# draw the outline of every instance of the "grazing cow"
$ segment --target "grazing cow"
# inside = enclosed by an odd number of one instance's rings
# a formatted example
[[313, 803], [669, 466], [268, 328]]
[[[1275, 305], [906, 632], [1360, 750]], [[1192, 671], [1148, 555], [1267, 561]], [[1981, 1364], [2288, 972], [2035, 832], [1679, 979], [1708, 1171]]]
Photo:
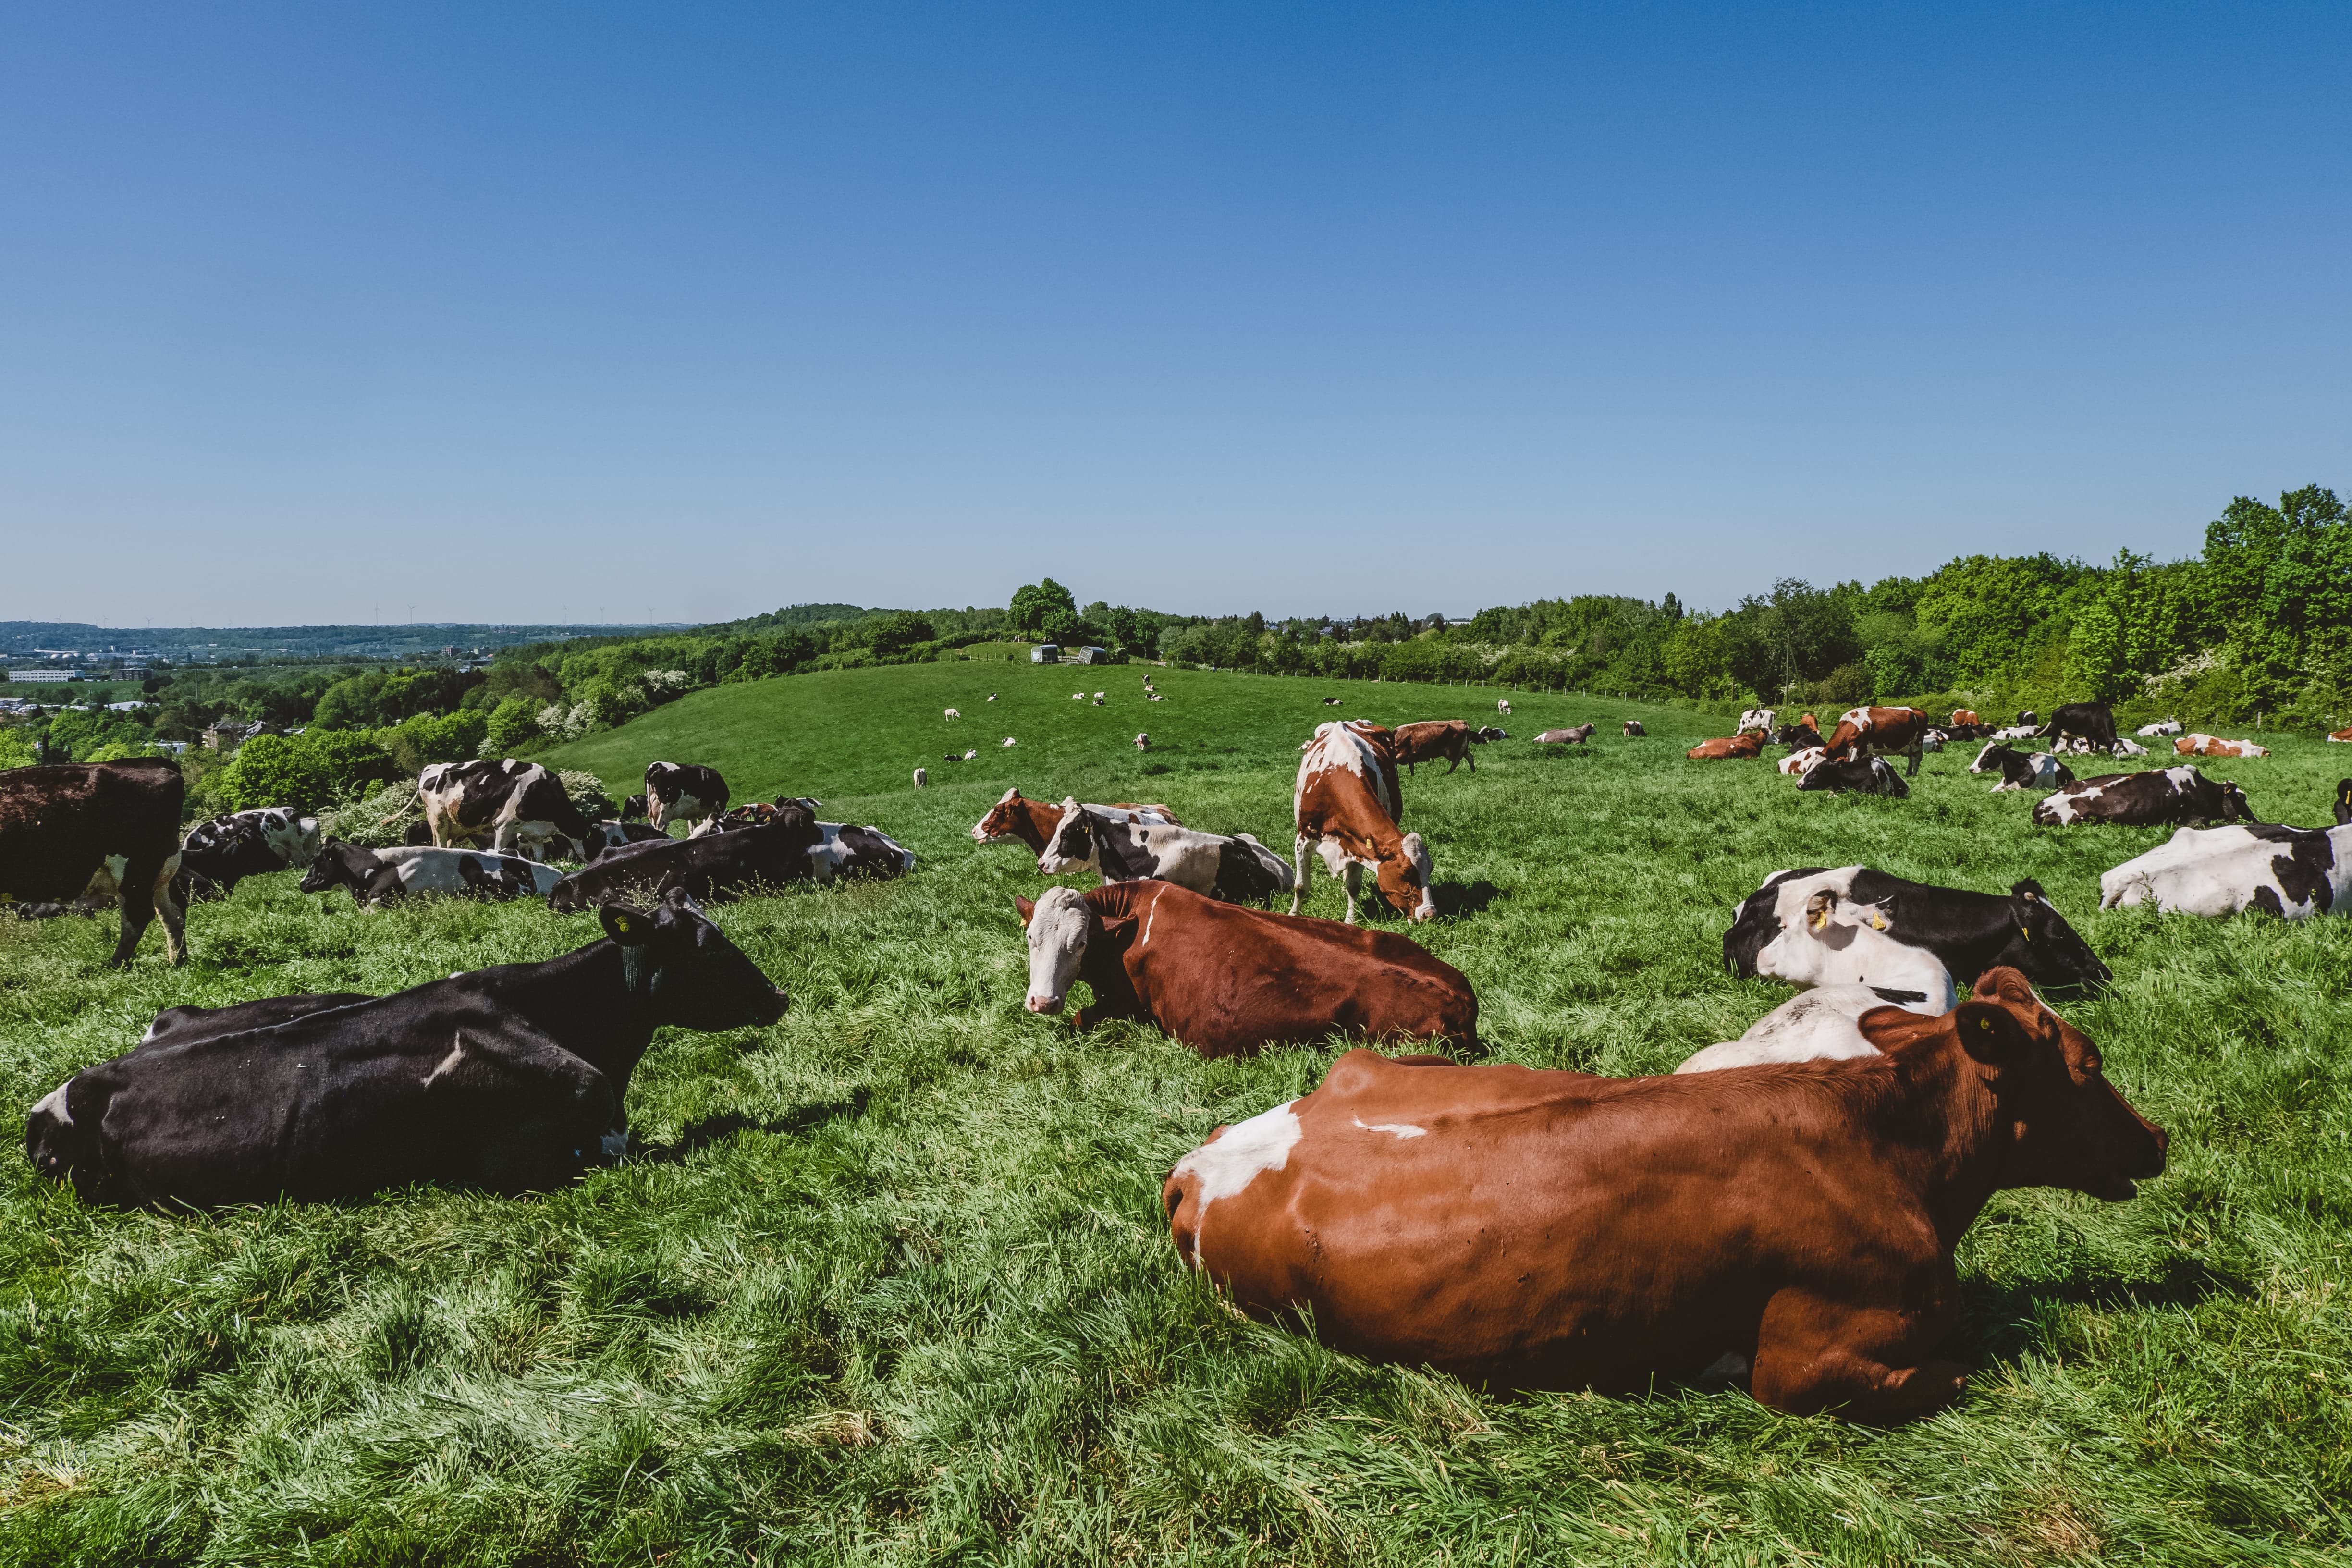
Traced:
[[228, 898], [242, 879], [308, 866], [320, 849], [321, 838], [319, 820], [285, 808], [268, 808], [216, 816], [190, 829], [181, 847], [181, 866], [174, 891], [184, 904], [194, 898]]
[[573, 913], [630, 894], [660, 898], [677, 890], [698, 902], [719, 900], [762, 888], [775, 888], [815, 878], [814, 855], [825, 843], [810, 812], [797, 805], [780, 809], [768, 824], [683, 839], [669, 839], [612, 850], [559, 881], [548, 894], [550, 908], [558, 913]]
[[1396, 760], [1416, 774], [1418, 761], [1449, 760], [1448, 773], [1466, 761], [1475, 773], [1475, 761], [1470, 748], [1509, 738], [1507, 732], [1493, 726], [1472, 728], [1464, 720], [1416, 721], [1398, 726], [1393, 732], [1393, 750]]
[[2019, 711], [2014, 721], [2017, 726], [2030, 728], [2036, 726], [2039, 722], [2038, 716], [2034, 710], [2027, 710]]
[[1951, 711], [1949, 721], [1951, 727], [1972, 726], [1979, 724], [1981, 720], [1975, 710], [1964, 708], [1957, 708]]
[[1781, 774], [1801, 778], [1826, 758], [1826, 749], [1817, 744], [1794, 751], [1778, 762], [1776, 767]]
[[1629, 719], [1623, 721], [1623, 735], [1628, 738], [1646, 736], [1646, 731], [1640, 721]]
[[1832, 760], [1860, 760], [1866, 757], [1903, 755], [1908, 760], [1906, 776], [1916, 776], [1921, 763], [1924, 734], [1930, 726], [1928, 714], [1913, 708], [1858, 707], [1845, 711], [1824, 743]]
[[1584, 744], [1595, 731], [1597, 726], [1589, 722], [1580, 726], [1546, 731], [1536, 738], [1537, 744]]
[[549, 850], [561, 846], [573, 858], [585, 859], [591, 822], [570, 799], [556, 774], [540, 763], [508, 759], [429, 764], [419, 775], [419, 795], [434, 846], [443, 847], [486, 847], [499, 854], [520, 853], [530, 858], [550, 858]]
[[1292, 888], [1292, 868], [1251, 835], [1218, 836], [1178, 826], [1134, 824], [1082, 809], [1073, 796], [1062, 802], [1060, 821], [1038, 859], [1039, 873], [1052, 877], [1092, 869], [1107, 883], [1143, 879], [1163, 880], [1230, 902], [1258, 901]]
[[926, 769], [918, 765], [913, 771], [912, 777], [913, 787], [919, 789], [927, 786], [927, 773]]
[[[2176, 718], [2164, 721], [2139, 727], [2136, 732], [2139, 737], [2146, 738], [2162, 736], [2178, 735], [2183, 732], [2183, 726]], [[2330, 739], [2352, 739], [2352, 731], [2347, 731]]]
[[959, 710], [951, 707], [944, 710], [944, 719], [950, 721], [958, 720], [961, 716]]
[[[2053, 906], [2037, 881], [2018, 881], [2007, 894], [1991, 894], [1913, 883], [1859, 865], [1830, 870], [1809, 868], [1778, 872], [1741, 903], [1722, 943], [1725, 966], [1740, 978], [1760, 974], [1802, 986], [1846, 983], [1934, 992], [1917, 982], [1886, 979], [1894, 957], [1874, 952], [1874, 936], [1930, 956], [1962, 987], [1996, 965], [2016, 968], [2042, 987], [2104, 985], [2113, 978], [2106, 967]], [[1852, 934], [1832, 928], [1843, 922]]]
[[2175, 740], [2175, 752], [2179, 755], [2258, 758], [2271, 755], [2268, 749], [2250, 741], [2231, 740], [2192, 731]]
[[1207, 1058], [1250, 1052], [1270, 1044], [1320, 1041], [1336, 1033], [1356, 1039], [1475, 1042], [1477, 1003], [1462, 973], [1402, 936], [1219, 902], [1181, 887], [1148, 880], [1108, 884], [1082, 894], [1068, 888], [1047, 889], [1034, 903], [1016, 897], [1030, 953], [1029, 1012], [1058, 1014], [1074, 982], [1087, 981], [1097, 1001], [1073, 1020], [1081, 1030], [1109, 1017], [1143, 1017]]
[[1014, 737], [1007, 736], [1001, 742], [1001, 746], [1008, 748], [1017, 744]]
[[1313, 847], [1330, 874], [1341, 880], [1347, 900], [1345, 923], [1354, 924], [1362, 869], [1371, 868], [1381, 896], [1414, 923], [1435, 917], [1433, 860], [1419, 833], [1399, 833], [1402, 800], [1390, 731], [1368, 724], [1328, 722], [1318, 727], [1302, 757], [1295, 784], [1295, 871], [1293, 915], [1297, 914], [1308, 890], [1307, 855]]
[[988, 701], [992, 702], [998, 700], [998, 693], [992, 692], [987, 700]]
[[1825, 748], [1822, 759], [1802, 772], [1798, 786], [1800, 791], [1872, 794], [1901, 798], [1908, 797], [1907, 784], [1881, 758], [1873, 756], [1858, 759], [1838, 759]]
[[1337, 697], [1328, 697], [1321, 700], [1322, 705], [1338, 706], [1342, 704], [1343, 699]]
[[1498, 714], [1507, 716], [1513, 711], [1510, 702], [1507, 700], [1498, 700], [1496, 705]]
[[2352, 823], [2352, 777], [2340, 781], [2336, 788], [2333, 805], [2335, 821], [2339, 826]]
[[1692, 760], [1746, 760], [1759, 757], [1766, 738], [1762, 731], [1744, 731], [1734, 737], [1706, 740], [1687, 751], [1686, 757]]
[[136, 758], [99, 763], [36, 765], [0, 772], [0, 903], [31, 900], [118, 902], [121, 927], [110, 966], [128, 965], [148, 924], [161, 913], [170, 961], [176, 965], [186, 962], [183, 906], [173, 886], [183, 861], [179, 829], [185, 786], [177, 763], [169, 758]]
[[1926, 1003], [1911, 999], [1913, 993], [1886, 991], [1864, 985], [1835, 984], [1803, 990], [1769, 1013], [1737, 1040], [1710, 1046], [1693, 1054], [1673, 1070], [1677, 1074], [1717, 1071], [1767, 1063], [1858, 1058], [1880, 1054], [1859, 1023], [1864, 1016], [1883, 1008], [1915, 1014], [1927, 1010]]
[[2089, 702], [2063, 705], [2054, 710], [2050, 721], [2036, 731], [2037, 736], [2057, 742], [2070, 736], [2078, 738], [2112, 753], [2117, 739], [2112, 710], [2106, 703]]
[[647, 912], [612, 903], [599, 910], [606, 938], [550, 962], [485, 968], [377, 999], [341, 995], [282, 998], [219, 1009], [173, 1009], [133, 1052], [79, 1072], [32, 1109], [26, 1127], [26, 1154], [40, 1175], [70, 1182], [83, 1201], [129, 1205], [172, 1203], [199, 1206], [353, 1197], [415, 1182], [449, 1182], [509, 1193], [556, 1187], [625, 1142], [623, 1109], [630, 1076], [658, 1027], [714, 1031], [776, 1023], [788, 1005], [785, 995], [688, 901], [675, 898]]
[[562, 879], [552, 868], [518, 858], [468, 850], [400, 846], [374, 851], [330, 838], [315, 857], [299, 887], [305, 894], [321, 894], [338, 887], [349, 889], [355, 903], [371, 908], [424, 892], [485, 898], [500, 901], [548, 893]]
[[1134, 742], [1135, 748], [1139, 752], [1147, 752], [1150, 745], [1150, 739], [1148, 733], [1139, 731], [1135, 738]]
[[2002, 781], [1992, 786], [1992, 792], [2057, 788], [2075, 783], [2075, 775], [2050, 753], [2021, 753], [2000, 742], [1989, 742], [1968, 769], [1971, 774], [1998, 773]]
[[2254, 819], [2248, 799], [2237, 784], [2206, 779], [2195, 767], [2183, 765], [2168, 769], [2099, 776], [2074, 783], [2036, 803], [2032, 818], [2039, 826], [2058, 826], [2078, 822], [2107, 823], [2124, 826], [2196, 825]]
[[[1034, 854], [1042, 854], [1061, 822], [1062, 806], [1023, 797], [1015, 787], [1009, 789], [971, 830], [971, 836], [976, 844], [1022, 842]], [[1120, 803], [1109, 805], [1086, 805], [1084, 809], [1108, 821], [1182, 826], [1166, 805]]]
[[1773, 727], [1777, 710], [1768, 708], [1754, 708], [1741, 711], [1735, 731], [1743, 733], [1752, 731], [1769, 734]]
[[623, 801], [618, 820], [624, 823], [645, 821], [647, 816], [647, 801], [644, 795], [629, 795]]
[[730, 798], [730, 789], [717, 770], [700, 765], [682, 765], [659, 761], [648, 764], [645, 775], [649, 821], [666, 832], [674, 822], [694, 823], [726, 812]]
[[1891, 1423], [1932, 1413], [1959, 1395], [1967, 1369], [1936, 1354], [1961, 1317], [1953, 1249], [1993, 1192], [2047, 1184], [2120, 1202], [2164, 1169], [2166, 1141], [2104, 1079], [2097, 1047], [2040, 1004], [2021, 976], [2000, 970], [1941, 1018], [1870, 1014], [1883, 1056], [1634, 1079], [1348, 1052], [1311, 1094], [1216, 1131], [1174, 1167], [1161, 1194], [1178, 1254], [1249, 1311], [1310, 1313], [1317, 1336], [1339, 1351], [1409, 1366], [1430, 1365], [1479, 1386], [1635, 1391], [1719, 1365], [1752, 1367], [1752, 1396], [1772, 1409]]
[[2352, 889], [2352, 826], [2320, 830], [2252, 823], [2200, 829], [2183, 826], [2164, 845], [2114, 868], [2101, 877], [2102, 909], [2151, 902], [2160, 910], [2218, 918], [2251, 909], [2288, 919], [2302, 919], [2336, 909]]

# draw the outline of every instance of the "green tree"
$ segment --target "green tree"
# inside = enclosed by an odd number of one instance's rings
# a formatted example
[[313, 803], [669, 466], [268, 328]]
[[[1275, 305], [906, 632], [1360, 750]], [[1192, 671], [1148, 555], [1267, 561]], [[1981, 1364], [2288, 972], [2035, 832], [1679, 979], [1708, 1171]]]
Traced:
[[505, 699], [488, 714], [483, 741], [484, 755], [495, 757], [509, 756], [526, 742], [537, 738], [541, 732], [537, 721], [537, 713], [546, 704], [539, 698], [517, 693]]
[[1058, 611], [1074, 620], [1077, 619], [1077, 606], [1071, 591], [1049, 576], [1038, 583], [1023, 586], [1013, 595], [1009, 609], [1010, 618], [1013, 628], [1024, 636], [1055, 640], [1045, 631], [1048, 616]]
[[2140, 681], [2129, 668], [2128, 641], [2124, 620], [2105, 599], [2090, 601], [2077, 612], [2068, 638], [2067, 683], [2073, 690], [2092, 700], [2108, 702], [2119, 700], [2135, 691]]

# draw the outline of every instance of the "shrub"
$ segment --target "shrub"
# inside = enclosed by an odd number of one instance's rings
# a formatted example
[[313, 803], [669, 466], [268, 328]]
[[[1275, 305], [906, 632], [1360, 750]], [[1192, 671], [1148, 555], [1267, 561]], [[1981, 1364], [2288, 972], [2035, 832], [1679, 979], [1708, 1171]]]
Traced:
[[29, 737], [19, 728], [0, 729], [0, 769], [35, 765], [38, 760], [37, 751]]
[[213, 795], [233, 811], [280, 805], [315, 812], [335, 800], [361, 794], [369, 784], [399, 776], [391, 757], [371, 737], [349, 731], [314, 731], [300, 737], [259, 735], [245, 742], [215, 781]]
[[377, 740], [400, 771], [413, 775], [430, 763], [469, 760], [481, 755], [488, 721], [478, 710], [462, 710], [444, 716], [419, 715], [377, 733]]
[[486, 754], [504, 756], [512, 754], [518, 747], [541, 736], [540, 713], [542, 704], [530, 695], [514, 695], [502, 700], [488, 716], [482, 745]]

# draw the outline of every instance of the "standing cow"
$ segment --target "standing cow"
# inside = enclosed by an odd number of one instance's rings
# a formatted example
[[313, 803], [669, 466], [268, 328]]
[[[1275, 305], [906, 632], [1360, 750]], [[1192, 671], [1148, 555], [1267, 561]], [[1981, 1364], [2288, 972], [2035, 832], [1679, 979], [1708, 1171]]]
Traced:
[[1474, 773], [1477, 765], [1470, 748], [1509, 738], [1507, 732], [1495, 726], [1471, 728], [1464, 720], [1414, 721], [1398, 726], [1393, 732], [1395, 760], [1416, 773], [1418, 761], [1449, 760], [1448, 773], [1466, 761]]
[[111, 900], [119, 902], [122, 922], [110, 966], [128, 964], [147, 925], [161, 913], [170, 961], [175, 965], [186, 962], [183, 907], [172, 884], [181, 867], [180, 823], [185, 785], [176, 762], [167, 758], [136, 758], [99, 763], [44, 765], [0, 771], [0, 900]]
[[506, 759], [430, 764], [420, 773], [417, 788], [434, 847], [489, 847], [499, 855], [517, 854], [541, 860], [567, 853], [571, 858], [586, 859], [593, 823], [568, 796], [558, 775], [539, 763]]
[[653, 826], [667, 831], [673, 822], [695, 823], [726, 812], [730, 795], [723, 777], [714, 769], [698, 765], [684, 765], [657, 761], [648, 764], [645, 775], [648, 819]]
[[2054, 710], [2048, 722], [2036, 731], [2037, 737], [2053, 740], [2054, 751], [2057, 742], [2068, 737], [2077, 737], [2090, 744], [2111, 753], [2116, 750], [2118, 738], [2111, 708], [2105, 703], [2090, 702], [2063, 705]]
[[1356, 721], [1321, 724], [1305, 747], [1296, 783], [1294, 803], [1296, 826], [1293, 916], [1299, 912], [1308, 888], [1307, 858], [1311, 847], [1322, 859], [1330, 874], [1340, 879], [1347, 897], [1346, 923], [1354, 924], [1363, 868], [1372, 868], [1381, 897], [1415, 923], [1435, 917], [1433, 861], [1419, 833], [1400, 833], [1402, 801], [1390, 731]]
[[1906, 776], [1916, 776], [1921, 764], [1925, 737], [1932, 722], [1926, 711], [1911, 708], [1857, 707], [1845, 711], [1824, 744], [1831, 761], [1859, 761], [1868, 757], [1902, 755], [1908, 760]]

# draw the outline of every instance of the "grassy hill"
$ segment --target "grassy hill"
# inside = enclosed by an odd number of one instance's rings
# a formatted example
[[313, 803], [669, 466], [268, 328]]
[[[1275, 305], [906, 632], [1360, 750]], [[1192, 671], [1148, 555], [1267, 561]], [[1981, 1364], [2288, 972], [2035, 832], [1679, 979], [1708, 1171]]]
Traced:
[[[1029, 856], [967, 835], [1001, 791], [1165, 801], [1200, 826], [1250, 830], [1286, 853], [1297, 742], [1327, 717], [1493, 719], [1494, 691], [1154, 671], [1169, 701], [1142, 701], [1139, 668], [958, 664], [798, 677], [701, 692], [551, 757], [626, 787], [652, 758], [719, 766], [743, 799], [799, 793], [896, 834], [923, 858], [908, 881], [740, 902], [717, 917], [794, 999], [776, 1028], [659, 1038], [630, 1094], [646, 1153], [537, 1201], [432, 1190], [191, 1218], [92, 1211], [0, 1161], [1, 1562], [2333, 1562], [2352, 1548], [2352, 925], [2097, 912], [2097, 873], [2167, 837], [2161, 830], [2033, 829], [2029, 795], [1990, 795], [1960, 756], [1930, 757], [1909, 801], [1801, 795], [1766, 763], [1689, 763], [1682, 751], [1728, 721], [1581, 698], [1513, 694], [1512, 740], [1405, 781], [1406, 820], [1432, 843], [1443, 919], [1413, 934], [1474, 979], [1495, 1059], [1612, 1073], [1654, 1072], [1747, 1026], [1789, 993], [1723, 973], [1718, 942], [1732, 904], [1777, 868], [1864, 861], [1923, 880], [1992, 889], [2034, 876], [2117, 973], [2110, 993], [2064, 1004], [2137, 1105], [2172, 1133], [2173, 1168], [2124, 1205], [2043, 1191], [1998, 1196], [1960, 1249], [1970, 1391], [1951, 1414], [1891, 1433], [1771, 1415], [1733, 1389], [1666, 1387], [1645, 1398], [1495, 1397], [1414, 1370], [1370, 1366], [1228, 1311], [1178, 1267], [1158, 1206], [1160, 1176], [1212, 1128], [1312, 1088], [1337, 1047], [1215, 1063], [1129, 1024], [1086, 1035], [1024, 1010], [1024, 953], [1010, 900], [1042, 885]], [[594, 928], [535, 907], [429, 902], [363, 916], [278, 877], [191, 916], [194, 963], [101, 973], [110, 921], [0, 922], [0, 1080], [26, 1104], [80, 1066], [126, 1049], [158, 1007], [301, 990], [389, 988], [580, 945]], [[2273, 760], [2210, 763], [2273, 818], [2322, 822], [2343, 753], [2288, 741]], [[1590, 747], [1541, 754], [1525, 737], [1586, 718], [1603, 725]], [[1309, 911], [1337, 915], [1340, 898], [1318, 868]]]

